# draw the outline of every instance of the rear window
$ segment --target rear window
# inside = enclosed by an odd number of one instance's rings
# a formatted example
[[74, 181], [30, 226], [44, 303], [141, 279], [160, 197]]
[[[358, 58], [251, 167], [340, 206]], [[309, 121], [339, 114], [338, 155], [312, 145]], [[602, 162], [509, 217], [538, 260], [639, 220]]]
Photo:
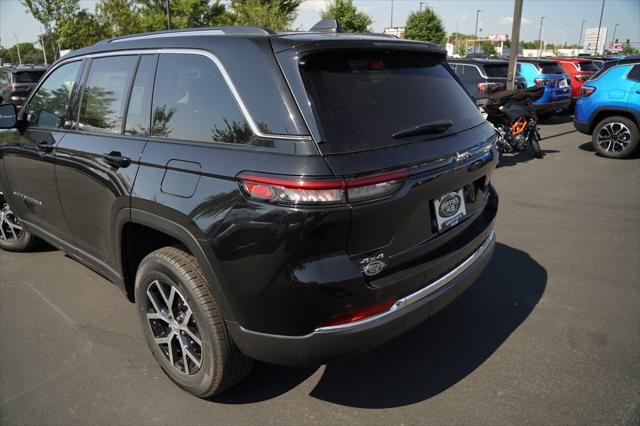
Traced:
[[42, 75], [44, 74], [44, 71], [25, 71], [21, 72], [17, 72], [15, 75], [15, 83], [37, 83]]
[[554, 63], [542, 63], [538, 64], [538, 68], [540, 69], [542, 74], [563, 74], [564, 72], [560, 65], [558, 63], [552, 62]]
[[[325, 143], [322, 149], [324, 153], [341, 153], [367, 150], [434, 138], [468, 129], [481, 124], [483, 120], [475, 104], [456, 80], [440, 58], [432, 54], [412, 53], [398, 51], [354, 50], [313, 54], [304, 58], [300, 64], [301, 74]], [[391, 138], [394, 133], [442, 120], [451, 120], [454, 124], [442, 133], [413, 136], [404, 138]]]
[[506, 64], [496, 64], [494, 65], [486, 65], [484, 66], [486, 75], [489, 77], [507, 77], [508, 69], [508, 65]]
[[592, 71], [594, 72], [599, 70], [599, 68], [592, 62], [581, 62], [583, 63], [579, 63], [578, 66], [581, 71]]

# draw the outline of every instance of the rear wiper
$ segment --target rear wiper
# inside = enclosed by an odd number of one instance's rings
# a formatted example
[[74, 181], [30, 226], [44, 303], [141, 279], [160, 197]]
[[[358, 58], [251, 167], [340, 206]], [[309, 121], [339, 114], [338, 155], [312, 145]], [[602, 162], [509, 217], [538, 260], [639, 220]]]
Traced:
[[399, 138], [423, 134], [438, 133], [443, 132], [453, 126], [453, 121], [446, 119], [444, 120], [440, 120], [425, 124], [416, 126], [412, 128], [399, 131], [393, 134], [392, 133], [392, 138]]

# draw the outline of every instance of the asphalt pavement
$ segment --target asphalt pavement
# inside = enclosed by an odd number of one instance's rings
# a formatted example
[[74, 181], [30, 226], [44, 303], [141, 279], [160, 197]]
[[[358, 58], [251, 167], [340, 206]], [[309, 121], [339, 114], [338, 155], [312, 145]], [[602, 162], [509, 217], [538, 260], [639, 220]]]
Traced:
[[309, 369], [288, 368], [259, 363], [241, 384], [212, 400], [200, 400], [178, 389], [160, 370], [146, 346], [133, 306], [112, 284], [52, 247], [26, 254], [0, 252], [0, 424], [112, 425], [117, 424], [510, 424], [640, 424], [640, 159], [612, 160], [595, 156], [590, 146], [590, 137], [577, 133], [568, 119], [557, 118], [542, 125], [544, 159], [538, 160], [527, 154], [505, 156], [492, 181], [500, 193], [496, 252], [487, 270], [461, 297], [431, 319], [401, 337], [364, 356], [336, 364]]

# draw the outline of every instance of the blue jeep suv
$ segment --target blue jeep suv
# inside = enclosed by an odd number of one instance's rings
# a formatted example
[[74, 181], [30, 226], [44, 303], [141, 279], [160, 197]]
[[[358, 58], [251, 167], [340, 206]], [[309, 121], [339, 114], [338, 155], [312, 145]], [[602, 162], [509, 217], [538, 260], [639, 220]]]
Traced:
[[640, 57], [607, 62], [604, 67], [582, 86], [579, 98], [576, 104], [574, 123], [575, 128], [583, 133], [592, 135], [593, 146], [600, 155], [612, 158], [625, 158], [637, 150], [639, 144], [640, 110]]
[[567, 109], [570, 105], [572, 92], [569, 76], [564, 71], [558, 62], [548, 60], [532, 58], [518, 58], [519, 70], [520, 75], [526, 80], [527, 87], [544, 86], [545, 90], [543, 96], [532, 104], [538, 113], [551, 113]]

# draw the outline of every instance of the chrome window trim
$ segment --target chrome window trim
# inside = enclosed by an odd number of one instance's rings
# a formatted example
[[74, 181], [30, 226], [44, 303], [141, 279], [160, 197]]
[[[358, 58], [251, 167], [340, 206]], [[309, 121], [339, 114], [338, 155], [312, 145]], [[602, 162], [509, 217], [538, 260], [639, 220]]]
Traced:
[[457, 66], [466, 66], [473, 67], [477, 69], [481, 77], [486, 78], [484, 79], [488, 79], [491, 77], [489, 77], [482, 71], [478, 65], [466, 63], [458, 62], [450, 62], [450, 64], [454, 64]]
[[303, 135], [287, 135], [266, 133], [260, 130], [253, 117], [246, 106], [225, 67], [217, 56], [211, 52], [198, 49], [174, 48], [160, 48], [158, 49], [140, 49], [122, 50], [87, 54], [65, 59], [52, 66], [42, 78], [40, 83], [31, 93], [25, 105], [31, 101], [31, 97], [38, 91], [41, 85], [48, 77], [52, 73], [61, 66], [69, 62], [78, 61], [89, 58], [97, 58], [113, 56], [141, 55], [148, 54], [187, 54], [205, 56], [215, 64], [225, 81], [244, 117], [255, 136], [263, 138], [273, 139], [294, 140], [309, 141], [313, 140], [311, 136]]

